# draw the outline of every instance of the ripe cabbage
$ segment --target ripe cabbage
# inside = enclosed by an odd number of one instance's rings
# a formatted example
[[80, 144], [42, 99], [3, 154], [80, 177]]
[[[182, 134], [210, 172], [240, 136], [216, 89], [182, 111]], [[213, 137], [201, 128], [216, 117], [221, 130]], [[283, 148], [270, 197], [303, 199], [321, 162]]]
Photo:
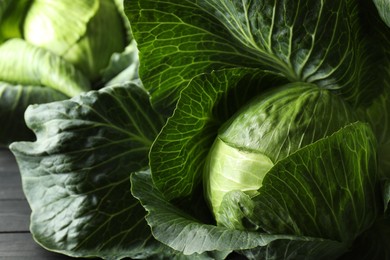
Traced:
[[205, 168], [203, 180], [205, 187], [206, 197], [210, 202], [218, 224], [219, 208], [224, 196], [231, 191], [238, 190], [244, 192], [252, 197], [258, 194], [264, 178], [268, 171], [277, 163], [302, 148], [328, 136], [338, 131], [344, 126], [357, 121], [357, 117], [349, 105], [326, 89], [322, 89], [314, 85], [302, 83], [293, 83], [272, 90], [263, 94], [251, 101], [237, 112], [219, 129], [217, 137], [209, 153]]
[[0, 119], [6, 126], [0, 130], [0, 144], [6, 144], [16, 140], [23, 140], [27, 138], [32, 138], [32, 133], [26, 129], [23, 119], [23, 113], [28, 105], [66, 99], [87, 91], [103, 86], [110, 80], [108, 72], [114, 76], [130, 64], [128, 58], [126, 66], [113, 67], [111, 58], [114, 53], [125, 53], [125, 47], [129, 44], [130, 38], [129, 26], [123, 12], [123, 2], [111, 0], [66, 0], [62, 1], [40, 0], [24, 0], [16, 1], [8, 0], [1, 3], [0, 10]]
[[77, 257], [125, 258], [214, 259], [389, 259], [390, 217], [388, 207], [390, 199], [389, 126], [390, 96], [390, 29], [387, 25], [388, 9], [383, 1], [339, 0], [264, 1], [244, 0], [124, 0], [124, 6], [139, 53], [139, 79], [107, 86], [97, 91], [89, 91], [63, 101], [31, 106], [26, 111], [26, 123], [36, 136], [36, 141], [14, 142], [10, 147], [17, 159], [25, 192], [32, 209], [31, 230], [37, 242], [50, 250]]

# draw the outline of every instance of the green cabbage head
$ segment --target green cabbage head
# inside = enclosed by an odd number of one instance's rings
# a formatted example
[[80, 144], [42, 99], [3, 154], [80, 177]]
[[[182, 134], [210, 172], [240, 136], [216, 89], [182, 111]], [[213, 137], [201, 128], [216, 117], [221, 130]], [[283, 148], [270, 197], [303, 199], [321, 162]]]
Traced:
[[293, 83], [275, 89], [256, 98], [240, 110], [220, 128], [218, 135], [209, 153], [204, 173], [205, 193], [214, 214], [218, 223], [220, 219], [219, 209], [225, 195], [233, 190], [239, 190], [251, 197], [259, 194], [259, 190], [266, 175], [275, 164], [300, 149], [332, 134], [348, 124], [357, 120], [351, 108], [342, 99], [325, 89], [306, 83]]
[[[6, 40], [19, 37], [24, 39], [27, 43], [44, 49], [53, 53], [72, 64], [79, 70], [89, 79], [93, 81], [98, 80], [102, 70], [108, 66], [111, 55], [115, 52], [122, 52], [127, 44], [126, 21], [122, 16], [120, 2], [112, 0], [65, 0], [61, 1], [39, 0], [25, 0], [10, 3], [4, 15], [1, 27], [2, 34], [0, 39]], [[13, 52], [17, 53], [17, 49]]]
[[[24, 140], [32, 138], [32, 133], [26, 127], [23, 116], [28, 105], [45, 103], [53, 101], [63, 100], [93, 89], [98, 89], [110, 83], [113, 79], [127, 68], [133, 60], [133, 56], [128, 55], [131, 39], [129, 23], [124, 13], [122, 0], [63, 0], [59, 1], [45, 0], [5, 0], [0, 3], [0, 119], [6, 126], [0, 130], [0, 144], [6, 144], [16, 140]], [[126, 75], [121, 77], [130, 80], [131, 76]], [[135, 44], [132, 50], [136, 52]]]
[[70, 0], [60, 1], [36, 0], [32, 2], [25, 18], [23, 31], [25, 39], [36, 46], [42, 47], [55, 53], [76, 66], [91, 80], [99, 79], [100, 71], [107, 66], [112, 53], [116, 52], [120, 52], [125, 48], [126, 42], [126, 36], [124, 23], [117, 6], [113, 0], [86, 0], [78, 1]]

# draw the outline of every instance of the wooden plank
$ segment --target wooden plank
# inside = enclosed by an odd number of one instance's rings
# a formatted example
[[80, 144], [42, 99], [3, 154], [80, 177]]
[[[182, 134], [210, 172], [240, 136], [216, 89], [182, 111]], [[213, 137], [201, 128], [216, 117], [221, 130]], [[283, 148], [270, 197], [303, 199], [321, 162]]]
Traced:
[[16, 166], [16, 162], [11, 152], [6, 149], [0, 149], [0, 232], [13, 232], [28, 231], [30, 213], [30, 209], [23, 193], [20, 176]]
[[26, 200], [0, 200], [0, 233], [7, 232], [29, 232], [29, 227], [30, 217], [31, 211], [28, 204]]
[[2, 147], [0, 149], [0, 173], [5, 172], [18, 172], [18, 167], [16, 163], [14, 155], [6, 148]]
[[19, 172], [4, 172], [0, 171], [0, 200], [6, 200], [25, 199], [25, 196], [22, 189], [21, 180]]
[[33, 239], [29, 233], [2, 234], [0, 232], [0, 259], [16, 259], [49, 260], [73, 259], [63, 255], [47, 251], [39, 246]]
[[9, 150], [4, 148], [0, 148], [0, 200], [15, 199], [24, 199], [25, 197], [22, 190], [21, 180], [16, 161], [13, 155]]

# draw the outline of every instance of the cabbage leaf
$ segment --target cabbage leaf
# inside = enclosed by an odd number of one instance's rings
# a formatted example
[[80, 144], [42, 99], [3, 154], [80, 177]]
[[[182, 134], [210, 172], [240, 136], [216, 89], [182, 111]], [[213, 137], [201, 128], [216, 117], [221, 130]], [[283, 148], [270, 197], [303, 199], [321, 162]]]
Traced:
[[124, 86], [107, 87], [99, 91], [92, 91], [69, 100], [29, 107], [26, 113], [27, 125], [37, 134], [37, 141], [14, 143], [11, 147], [19, 164], [25, 193], [32, 209], [31, 230], [35, 240], [44, 247], [54, 251], [77, 257], [85, 256], [104, 257], [138, 257], [159, 252], [161, 245], [154, 240], [144, 219], [145, 211], [130, 193], [130, 173], [147, 167], [148, 161], [147, 155], [152, 142], [164, 122], [164, 118], [158, 115], [150, 108], [148, 96], [144, 90], [137, 85], [131, 83]]
[[140, 74], [145, 86], [151, 94], [153, 104], [159, 109], [171, 111], [181, 91], [194, 76], [224, 68], [250, 67], [273, 71], [292, 81], [302, 81], [314, 83], [323, 87], [339, 90], [354, 103], [381, 86], [375, 83], [376, 77], [371, 77], [374, 73], [368, 65], [377, 63], [376, 52], [368, 45], [359, 25], [364, 22], [359, 12], [359, 0], [337, 1], [328, 0], [324, 1], [273, 1], [183, 0], [166, 0], [162, 1], [144, 0], [142, 1], [125, 1], [125, 10], [131, 22], [134, 37], [137, 41], [141, 54]]
[[[214, 250], [245, 250], [243, 254], [258, 256], [253, 259], [276, 259], [271, 257], [290, 255], [295, 259], [300, 255], [306, 259], [331, 259], [349, 251], [353, 240], [367, 229], [375, 220], [380, 206], [376, 196], [377, 192], [375, 171], [376, 165], [376, 142], [369, 125], [362, 123], [354, 123], [340, 130], [331, 136], [303, 148], [277, 163], [266, 176], [257, 196], [250, 201], [255, 207], [250, 207], [247, 200], [240, 198], [234, 203], [221, 204], [220, 214], [225, 215], [225, 225], [220, 226], [204, 223], [177, 207], [152, 185], [150, 173], [139, 173], [132, 176], [132, 188], [134, 196], [138, 198], [149, 213], [146, 217], [155, 237], [175, 249], [188, 254]], [[256, 229], [241, 229], [228, 224], [233, 221], [247, 227], [248, 223], [257, 227]], [[231, 214], [244, 209], [248, 209], [245, 214]], [[225, 195], [225, 200], [234, 199], [237, 197]], [[271, 250], [267, 256], [268, 246]], [[333, 167], [326, 167], [329, 163]], [[241, 218], [234, 219], [234, 215]]]
[[[217, 259], [244, 257], [251, 259], [315, 259], [388, 258], [389, 211], [390, 193], [389, 135], [390, 59], [390, 29], [382, 20], [385, 11], [380, 1], [286, 0], [277, 1], [179, 0], [123, 0], [114, 0], [121, 15], [125, 13], [130, 23], [125, 25], [134, 41], [124, 52], [114, 54], [98, 80], [91, 82], [92, 91], [79, 90], [71, 99], [29, 107], [26, 112], [26, 124], [36, 136], [36, 141], [15, 142], [10, 146], [16, 157], [21, 171], [24, 190], [32, 209], [31, 232], [38, 243], [49, 250], [76, 257], [126, 258]], [[267, 168], [245, 184], [252, 189], [249, 193], [238, 185], [220, 194], [221, 203], [217, 217], [210, 206], [204, 176], [206, 162], [213, 144], [220, 137], [239, 153], [261, 149], [260, 160], [267, 159]], [[56, 70], [34, 69], [27, 66], [23, 70], [27, 76], [36, 76], [33, 83], [25, 81], [26, 91], [20, 96], [19, 77], [9, 79], [0, 88], [0, 98], [10, 98], [5, 102], [41, 102], [33, 98], [26, 100], [25, 95], [40, 90], [41, 80], [50, 78]], [[259, 112], [247, 113], [242, 109], [254, 102], [266, 102], [266, 93], [277, 93]], [[19, 17], [6, 14], [8, 1], [0, 4], [0, 22]], [[47, 87], [46, 98], [63, 99], [63, 93]], [[314, 89], [325, 105], [307, 95], [307, 89]], [[232, 131], [224, 133], [229, 123], [240, 118]], [[103, 37], [109, 39], [109, 26], [105, 22]], [[6, 22], [0, 29], [16, 29]], [[257, 116], [268, 119], [255, 121], [246, 120]], [[82, 50], [91, 42], [80, 40]], [[295, 101], [292, 107], [285, 106], [286, 100]], [[12, 116], [5, 115], [5, 123], [12, 122]], [[231, 178], [221, 170], [219, 177]], [[52, 14], [35, 18], [49, 19]], [[89, 0], [77, 4], [97, 3]], [[51, 4], [61, 6], [69, 1]], [[36, 47], [38, 53], [43, 53], [42, 47]], [[263, 167], [257, 160], [253, 165]], [[273, 111], [273, 104], [281, 108]], [[122, 25], [111, 29], [121, 30]], [[80, 32], [88, 32], [88, 26]], [[381, 18], [376, 7], [383, 13]]]

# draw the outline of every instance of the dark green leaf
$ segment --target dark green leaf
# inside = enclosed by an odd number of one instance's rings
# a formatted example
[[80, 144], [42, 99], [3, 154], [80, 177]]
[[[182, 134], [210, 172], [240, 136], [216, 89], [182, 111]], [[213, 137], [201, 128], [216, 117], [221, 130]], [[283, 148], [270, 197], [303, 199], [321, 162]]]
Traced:
[[[153, 103], [160, 108], [171, 108], [182, 90], [192, 78], [200, 74], [223, 68], [252, 67], [269, 70], [281, 74], [291, 81], [303, 81], [317, 84], [328, 89], [340, 90], [353, 103], [364, 95], [355, 89], [363, 89], [368, 92], [380, 87], [365, 79], [366, 75], [362, 65], [377, 62], [368, 53], [365, 39], [361, 36], [359, 1], [352, 0], [344, 1], [327, 0], [323, 1], [259, 1], [247, 0], [243, 1], [189, 0], [167, 0], [161, 1], [151, 0], [125, 1], [125, 10], [131, 22], [135, 38], [139, 45], [141, 56], [140, 76], [146, 87], [151, 93]], [[370, 48], [370, 52], [376, 53]]]
[[125, 12], [128, 16], [132, 26], [133, 34], [139, 46], [141, 63], [140, 68], [140, 75], [146, 87], [151, 93], [153, 102], [157, 107], [170, 110], [175, 103], [181, 90], [185, 87], [192, 78], [198, 75], [215, 69], [236, 67], [253, 66], [259, 63], [257, 59], [250, 54], [243, 52], [221, 23], [207, 10], [199, 6], [198, 1], [189, 1], [169, 0], [163, 1], [144, 0], [140, 1], [125, 1]]
[[[146, 218], [152, 229], [153, 235], [159, 240], [171, 247], [187, 255], [195, 253], [201, 253], [209, 251], [216, 251], [229, 252], [233, 250], [239, 250], [252, 249], [253, 251], [245, 253], [249, 256], [256, 254], [267, 257], [253, 259], [282, 259], [281, 256], [298, 256], [286, 259], [331, 259], [341, 254], [345, 249], [342, 244], [335, 241], [317, 238], [264, 234], [255, 232], [235, 230], [203, 223], [186, 214], [173, 204], [169, 203], [159, 191], [153, 185], [149, 173], [140, 172], [132, 175], [131, 179], [132, 183], [132, 193], [138, 198], [149, 213]], [[271, 258], [275, 256], [279, 256], [279, 258]]]
[[352, 73], [356, 70], [352, 50], [359, 49], [356, 40], [358, 27], [353, 24], [358, 20], [357, 1], [311, 1], [307, 0], [301, 1], [257, 1], [247, 0], [243, 1], [213, 0], [198, 0], [198, 4], [218, 19], [230, 33], [231, 37], [236, 38], [239, 43], [244, 46], [247, 51], [254, 54], [260, 62], [280, 72], [292, 81], [302, 81], [315, 83], [321, 86], [333, 87], [331, 85], [339, 85], [344, 81], [349, 82]]
[[111, 58], [108, 67], [101, 73], [102, 77], [101, 82], [106, 85], [122, 84], [132, 80], [138, 79], [138, 70], [139, 66], [138, 51], [137, 46], [135, 41], [132, 41], [127, 47], [124, 52], [120, 53], [114, 53]]
[[346, 249], [341, 244], [334, 241], [328, 240], [324, 240], [314, 239], [309, 241], [291, 240], [277, 240], [265, 246], [247, 250], [241, 251], [249, 260], [277, 260], [281, 259], [286, 260], [333, 260], [338, 258]]
[[[377, 96], [377, 98], [367, 107], [361, 106], [358, 111], [362, 119], [368, 122], [371, 126], [373, 130], [378, 141], [378, 159], [379, 169], [383, 179], [387, 179], [390, 180], [390, 80], [385, 87], [384, 92]], [[389, 77], [390, 75], [390, 66], [389, 68]]]
[[353, 123], [330, 136], [301, 149], [277, 163], [264, 178], [263, 185], [259, 190], [260, 194], [253, 198], [254, 210], [246, 216], [250, 221], [268, 232], [319, 237], [341, 241], [348, 243], [365, 230], [374, 222], [380, 208], [379, 191], [376, 155], [376, 140], [369, 126], [362, 123]]
[[148, 162], [147, 156], [152, 142], [160, 129], [164, 120], [153, 111], [149, 103], [149, 97], [143, 89], [133, 84], [123, 86], [108, 87], [98, 91], [92, 91], [69, 100], [30, 107], [26, 113], [26, 122], [37, 136], [37, 142], [24, 142], [14, 143], [10, 146], [16, 157], [21, 171], [23, 187], [32, 210], [31, 223], [31, 231], [36, 241], [47, 249], [78, 257], [94, 256], [120, 259], [124, 257], [146, 257], [161, 250], [161, 244], [154, 240], [144, 218], [146, 212], [130, 192], [130, 174], [147, 166]]
[[358, 112], [362, 120], [368, 122], [371, 126], [378, 140], [378, 160], [379, 170], [381, 174], [383, 193], [384, 208], [387, 209], [390, 199], [390, 48], [390, 28], [380, 19], [374, 2], [380, 7], [380, 5], [387, 5], [382, 1], [374, 1], [362, 1], [362, 8], [364, 8], [365, 20], [367, 23], [366, 29], [371, 37], [371, 43], [380, 55], [376, 57], [377, 61], [374, 73], [370, 72], [371, 77], [377, 77], [376, 84], [383, 86], [382, 91], [371, 91], [370, 95], [374, 97], [371, 102], [361, 104], [358, 108]]
[[150, 157], [153, 180], [158, 188], [170, 199], [190, 195], [196, 185], [200, 182], [205, 158], [217, 134], [219, 126], [226, 120], [242, 105], [257, 92], [268, 87], [279, 84], [284, 81], [274, 75], [250, 69], [229, 69], [201, 75], [192, 80], [188, 87], [183, 90], [173, 116], [168, 121], [152, 147]]
[[376, 83], [384, 88], [380, 91], [371, 91], [370, 95], [375, 97], [370, 102], [361, 104], [358, 108], [358, 112], [361, 116], [361, 120], [367, 121], [371, 126], [378, 140], [379, 148], [378, 154], [379, 160], [380, 170], [385, 177], [390, 179], [390, 97], [390, 28], [383, 23], [378, 16], [374, 5], [371, 1], [365, 2], [364, 7], [366, 11], [366, 19], [368, 23], [370, 36], [373, 44], [380, 55], [377, 59], [377, 63], [374, 67], [376, 73], [372, 73], [371, 77], [377, 77]]

